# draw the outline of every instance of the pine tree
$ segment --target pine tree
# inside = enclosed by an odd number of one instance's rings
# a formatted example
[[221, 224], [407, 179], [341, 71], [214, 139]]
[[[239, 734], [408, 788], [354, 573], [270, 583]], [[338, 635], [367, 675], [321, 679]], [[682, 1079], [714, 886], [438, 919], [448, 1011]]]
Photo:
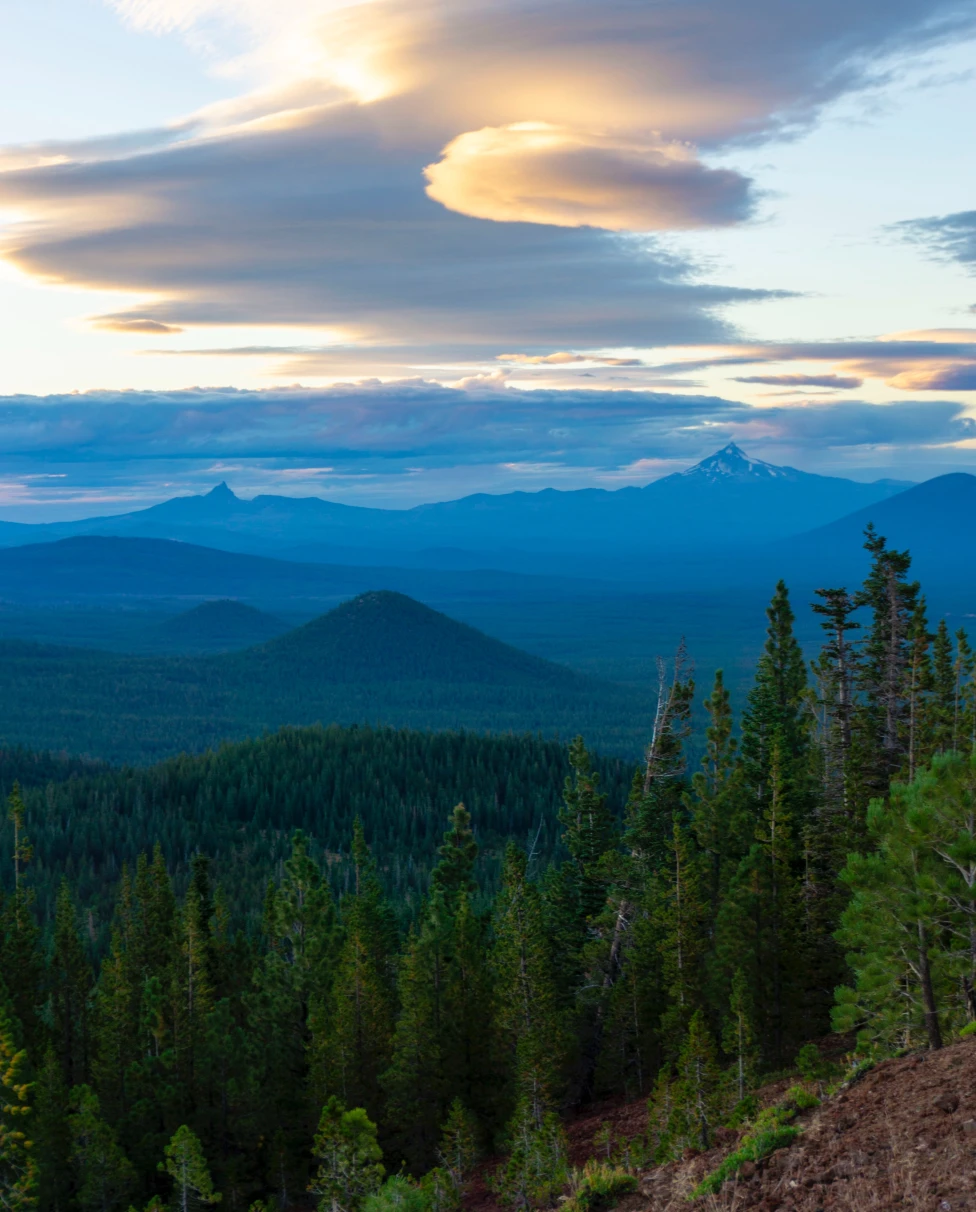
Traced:
[[733, 1082], [736, 1102], [741, 1103], [751, 1088], [754, 1079], [756, 1059], [754, 1033], [752, 1022], [753, 1009], [750, 987], [741, 967], [734, 973], [729, 999], [729, 1012], [725, 1022], [722, 1044], [724, 1052], [733, 1062]]
[[377, 1128], [361, 1107], [347, 1110], [341, 1100], [333, 1095], [323, 1108], [312, 1152], [319, 1164], [308, 1190], [319, 1196], [319, 1212], [356, 1212], [365, 1198], [379, 1187], [385, 1171], [381, 1163], [382, 1153], [377, 1143]]
[[557, 1092], [564, 1047], [562, 1025], [559, 1019], [548, 942], [544, 928], [544, 917], [538, 889], [527, 877], [526, 854], [511, 842], [506, 850], [501, 891], [496, 902], [494, 920], [495, 945], [492, 954], [500, 1029], [509, 1054], [517, 1091], [539, 1124]]
[[438, 849], [439, 861], [431, 875], [431, 891], [442, 895], [448, 907], [453, 908], [456, 898], [463, 893], [471, 896], [477, 889], [473, 874], [479, 849], [472, 831], [470, 814], [463, 803], [459, 803], [453, 809], [450, 829], [444, 834], [442, 843]]
[[886, 540], [869, 525], [865, 533], [865, 548], [872, 557], [871, 568], [862, 588], [853, 599], [857, 606], [871, 608], [872, 621], [864, 641], [858, 681], [865, 701], [859, 716], [863, 734], [859, 744], [859, 757], [865, 768], [865, 783], [867, 794], [877, 796], [886, 794], [889, 782], [900, 770], [906, 751], [906, 674], [910, 652], [909, 634], [917, 603], [919, 584], [906, 581], [912, 561], [909, 553], [888, 549]]
[[77, 1176], [77, 1202], [80, 1208], [94, 1212], [108, 1212], [123, 1202], [135, 1185], [136, 1177], [134, 1169], [117, 1142], [114, 1132], [101, 1116], [98, 1097], [85, 1084], [72, 1091], [74, 1109], [68, 1120], [71, 1142], [71, 1161]]
[[70, 1161], [71, 1139], [68, 1123], [69, 1103], [69, 1092], [64, 1082], [62, 1067], [53, 1048], [49, 1048], [34, 1084], [31, 1128], [34, 1139], [32, 1154], [37, 1170], [37, 1205], [40, 1212], [67, 1212], [72, 1194], [73, 1180]]
[[925, 761], [934, 749], [933, 722], [930, 717], [928, 697], [933, 687], [933, 676], [930, 649], [934, 638], [928, 630], [925, 597], [920, 597], [917, 601], [909, 624], [905, 698], [907, 719], [905, 724], [906, 736], [905, 745], [908, 782], [914, 779], [916, 771]]
[[317, 1090], [340, 1090], [343, 1100], [364, 1107], [367, 1113], [378, 1117], [384, 1103], [380, 1078], [389, 1066], [394, 1025], [393, 954], [395, 943], [395, 928], [358, 818], [353, 835], [354, 893], [340, 904], [344, 937], [328, 1002], [317, 1007], [312, 1017], [312, 1042]]
[[19, 1023], [28, 1047], [39, 1052], [44, 1042], [44, 1031], [37, 1011], [43, 1000], [43, 961], [40, 946], [40, 933], [32, 914], [33, 894], [24, 881], [25, 869], [33, 857], [33, 848], [25, 831], [25, 809], [19, 784], [15, 783], [7, 802], [8, 818], [14, 826], [14, 846], [12, 855], [14, 872], [14, 892], [4, 901], [0, 893], [0, 971], [10, 997], [12, 1013]]
[[953, 641], [944, 618], [939, 621], [932, 643], [932, 675], [931, 688], [932, 692], [930, 752], [944, 753], [956, 749], [957, 676], [955, 654], [953, 650]]
[[599, 791], [599, 774], [592, 769], [592, 759], [579, 735], [569, 746], [569, 759], [573, 775], [566, 780], [559, 820], [563, 827], [562, 840], [568, 852], [579, 922], [582, 928], [604, 908], [607, 890], [607, 874], [602, 859], [617, 846], [617, 826], [607, 802], [607, 795]]
[[624, 852], [614, 863], [606, 909], [594, 926], [595, 937], [588, 949], [586, 982], [593, 1005], [593, 1030], [582, 1058], [580, 1086], [582, 1098], [592, 1097], [598, 1085], [611, 1090], [644, 1093], [649, 1074], [654, 1071], [662, 998], [659, 938], [654, 924], [656, 879], [660, 871], [670, 865], [674, 820], [682, 812], [686, 794], [684, 744], [688, 731], [695, 684], [689, 676], [688, 658], [682, 641], [670, 667], [663, 661], [658, 662], [658, 697], [651, 739], [646, 749], [642, 766], [635, 774], [625, 813]]
[[30, 1212], [36, 1205], [38, 1179], [30, 1128], [31, 1104], [31, 1084], [27, 1080], [28, 1061], [26, 1049], [18, 1048], [15, 1037], [15, 1024], [7, 1007], [0, 999], [0, 1206], [6, 1212]]
[[693, 831], [699, 849], [705, 860], [707, 872], [706, 886], [710, 910], [709, 917], [714, 922], [720, 900], [729, 876], [728, 867], [732, 854], [732, 839], [736, 831], [735, 816], [741, 809], [741, 793], [737, 763], [737, 742], [733, 734], [733, 713], [722, 670], [717, 670], [715, 676], [713, 691], [704, 704], [710, 720], [705, 735], [706, 746], [700, 769], [692, 776], [692, 793], [689, 799]]
[[965, 757], [952, 753], [935, 757], [930, 769], [923, 771], [899, 797], [905, 805], [905, 814], [914, 832], [922, 838], [932, 858], [927, 871], [936, 913], [932, 925], [941, 924], [954, 941], [948, 946], [942, 937], [943, 962], [956, 972], [963, 992], [964, 1014], [969, 1021], [976, 1021], [976, 753]]
[[195, 1110], [199, 1100], [199, 1069], [205, 1044], [206, 1022], [214, 1004], [210, 942], [210, 890], [201, 890], [199, 864], [177, 917], [177, 934], [179, 950], [173, 975], [174, 1015], [174, 1040], [181, 1083], [187, 1110]]
[[451, 925], [450, 960], [446, 974], [443, 1053], [446, 1090], [469, 1109], [488, 1133], [493, 1133], [500, 1125], [507, 1097], [504, 1066], [497, 1026], [497, 1006], [487, 952], [485, 923], [475, 911], [470, 897], [461, 893]]
[[[859, 832], [861, 800], [858, 787], [858, 771], [853, 759], [855, 741], [856, 691], [859, 675], [858, 654], [849, 634], [860, 629], [860, 624], [851, 618], [858, 604], [844, 588], [816, 590], [821, 602], [813, 604], [813, 610], [823, 618], [821, 625], [828, 636], [814, 669], [820, 679], [819, 704], [821, 712], [821, 776], [820, 810], [826, 837], [852, 838]], [[838, 853], [846, 853], [847, 847], [842, 839]]]
[[192, 1212], [196, 1209], [221, 1202], [222, 1196], [214, 1191], [211, 1177], [200, 1141], [185, 1123], [177, 1129], [164, 1151], [165, 1159], [158, 1167], [173, 1180], [174, 1209], [178, 1212]]
[[58, 895], [55, 912], [53, 950], [50, 968], [50, 978], [54, 1031], [66, 1086], [70, 1087], [82, 1084], [88, 1076], [89, 1062], [89, 1012], [93, 983], [93, 974], [77, 927], [76, 914], [67, 880], [63, 880]]
[[809, 735], [805, 696], [807, 680], [803, 654], [793, 632], [794, 616], [785, 583], [780, 580], [767, 612], [767, 637], [743, 718], [741, 753], [744, 780], [754, 800], [756, 818], [761, 818], [772, 793], [773, 765], [777, 762], [780, 794], [788, 793], [797, 807], [808, 792], [805, 782]]
[[450, 957], [450, 920], [441, 893], [435, 892], [421, 927], [411, 932], [401, 964], [398, 985], [400, 1010], [393, 1038], [391, 1066], [381, 1079], [388, 1092], [387, 1121], [398, 1126], [395, 1133], [396, 1146], [414, 1174], [421, 1174], [433, 1164], [439, 1127], [445, 1116], [451, 1095], [445, 1067], [446, 981]]
[[973, 673], [976, 668], [976, 657], [969, 643], [967, 634], [963, 628], [955, 633], [956, 652], [953, 664], [954, 676], [954, 695], [952, 748], [957, 751], [976, 751], [976, 678]]
[[25, 867], [30, 863], [33, 857], [33, 848], [25, 830], [25, 808], [19, 783], [15, 782], [7, 801], [8, 817], [14, 828], [14, 845], [13, 852], [15, 892], [19, 891], [21, 878]]
[[507, 1133], [509, 1157], [491, 1178], [491, 1185], [501, 1202], [519, 1208], [550, 1208], [566, 1181], [568, 1174], [566, 1135], [558, 1118], [551, 1110], [538, 1114], [530, 1097], [523, 1097], [518, 1103]]
[[651, 893], [652, 921], [658, 940], [662, 980], [667, 999], [661, 1018], [661, 1035], [665, 1051], [673, 1056], [692, 1016], [701, 1008], [703, 999], [703, 963], [707, 945], [708, 904], [704, 884], [701, 856], [697, 851], [692, 833], [683, 815], [676, 815], [665, 861], [655, 874]]
[[451, 1105], [447, 1119], [443, 1126], [438, 1156], [441, 1165], [449, 1174], [456, 1190], [460, 1193], [479, 1156], [478, 1134], [476, 1121], [459, 1099], [455, 1098]]
[[707, 1026], [704, 1014], [700, 1009], [691, 1017], [685, 1042], [677, 1061], [677, 1079], [674, 1096], [676, 1118], [682, 1121], [678, 1133], [671, 1131], [672, 1140], [677, 1135], [686, 1142], [706, 1151], [710, 1146], [712, 1133], [722, 1110], [722, 1076], [718, 1066], [715, 1046]]
[[932, 938], [938, 923], [938, 900], [931, 875], [932, 859], [928, 834], [928, 813], [918, 811], [919, 784], [892, 784], [890, 803], [873, 800], [868, 813], [869, 831], [878, 848], [873, 854], [851, 855], [841, 877], [851, 890], [852, 898], [842, 917], [838, 938], [849, 950], [847, 960], [856, 977], [856, 987], [840, 989], [834, 1019], [837, 1030], [860, 1028], [862, 1040], [910, 1046], [922, 1027], [931, 1049], [942, 1048], [943, 1035], [937, 993], [940, 982], [940, 957]]

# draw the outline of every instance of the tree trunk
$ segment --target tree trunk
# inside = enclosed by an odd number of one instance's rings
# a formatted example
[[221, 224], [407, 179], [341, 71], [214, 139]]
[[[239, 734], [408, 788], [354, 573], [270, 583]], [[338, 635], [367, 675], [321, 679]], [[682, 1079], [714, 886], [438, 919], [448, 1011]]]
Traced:
[[919, 920], [917, 924], [918, 940], [918, 966], [922, 996], [924, 1020], [929, 1042], [929, 1047], [933, 1050], [941, 1050], [943, 1043], [932, 982], [929, 960], [927, 937], [923, 922]]

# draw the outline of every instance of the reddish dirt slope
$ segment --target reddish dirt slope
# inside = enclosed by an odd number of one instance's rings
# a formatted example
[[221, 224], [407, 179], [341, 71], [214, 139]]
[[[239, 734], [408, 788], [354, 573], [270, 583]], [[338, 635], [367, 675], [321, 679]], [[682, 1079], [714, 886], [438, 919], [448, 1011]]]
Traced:
[[716, 1148], [702, 1156], [651, 1171], [642, 1177], [640, 1206], [648, 1212], [663, 1210], [756, 1209], [765, 1212], [885, 1212], [910, 1208], [934, 1212], [976, 1212], [976, 1041], [967, 1040], [937, 1053], [923, 1053], [880, 1063], [859, 1081], [796, 1121], [805, 1129], [796, 1142], [726, 1183], [719, 1194], [689, 1204], [686, 1197], [696, 1182], [718, 1164], [729, 1148]]
[[[922, 1212], [976, 1212], [976, 1039], [960, 1042], [937, 1053], [922, 1053], [883, 1062], [855, 1083], [795, 1121], [804, 1131], [791, 1147], [783, 1149], [726, 1183], [719, 1194], [690, 1203], [687, 1195], [736, 1146], [736, 1135], [725, 1130], [710, 1152], [643, 1172], [639, 1192], [618, 1203], [616, 1212], [746, 1212], [888, 1212], [913, 1208]], [[595, 1152], [592, 1139], [603, 1123], [610, 1122], [618, 1139], [643, 1133], [647, 1124], [645, 1103], [601, 1107], [567, 1125], [572, 1163], [579, 1165]], [[482, 1181], [475, 1181], [467, 1203], [470, 1212], [501, 1212]], [[761, 1090], [763, 1102], [774, 1102], [784, 1094], [785, 1082]]]

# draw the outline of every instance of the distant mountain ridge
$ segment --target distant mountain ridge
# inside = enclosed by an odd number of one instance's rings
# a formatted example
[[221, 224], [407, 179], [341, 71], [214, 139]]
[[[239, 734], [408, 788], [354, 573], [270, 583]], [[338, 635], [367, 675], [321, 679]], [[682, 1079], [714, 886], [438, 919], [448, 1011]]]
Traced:
[[12, 546], [94, 534], [177, 540], [219, 549], [330, 563], [408, 564], [429, 567], [452, 566], [551, 569], [577, 554], [595, 554], [602, 562], [626, 560], [635, 553], [673, 552], [695, 547], [751, 546], [815, 528], [900, 491], [905, 485], [885, 479], [871, 484], [812, 474], [750, 458], [735, 443], [730, 444], [692, 467], [639, 487], [481, 494], [399, 510], [352, 506], [322, 499], [260, 495], [248, 500], [237, 497], [225, 482], [203, 496], [179, 497], [130, 514], [32, 526], [0, 522], [0, 544]]

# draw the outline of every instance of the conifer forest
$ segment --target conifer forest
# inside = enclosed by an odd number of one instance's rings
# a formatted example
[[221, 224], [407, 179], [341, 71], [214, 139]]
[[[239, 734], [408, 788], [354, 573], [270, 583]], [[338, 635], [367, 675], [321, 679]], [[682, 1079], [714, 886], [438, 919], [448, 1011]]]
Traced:
[[[637, 768], [572, 741], [359, 727], [295, 729], [138, 769], [9, 750], [0, 763], [5, 792], [0, 943], [0, 1210], [58, 1212], [224, 1208], [266, 1212], [454, 1212], [477, 1180], [503, 1208], [546, 1208], [568, 1193], [571, 1212], [608, 1206], [608, 1195], [634, 1187], [634, 1168], [707, 1147], [715, 1132], [754, 1114], [753, 1091], [773, 1074], [818, 1071], [823, 1037], [846, 1032], [856, 1060], [945, 1042], [976, 1029], [976, 683], [967, 633], [930, 620], [908, 555], [868, 528], [869, 573], [862, 586], [817, 590], [823, 644], [816, 654], [800, 650], [788, 588], [780, 581], [769, 605], [767, 639], [741, 714], [721, 676], [701, 687], [683, 649], [661, 664], [652, 729]], [[564, 1125], [582, 1109], [611, 1100], [646, 1101], [644, 1135], [607, 1146], [581, 1173], [570, 1168]]]

